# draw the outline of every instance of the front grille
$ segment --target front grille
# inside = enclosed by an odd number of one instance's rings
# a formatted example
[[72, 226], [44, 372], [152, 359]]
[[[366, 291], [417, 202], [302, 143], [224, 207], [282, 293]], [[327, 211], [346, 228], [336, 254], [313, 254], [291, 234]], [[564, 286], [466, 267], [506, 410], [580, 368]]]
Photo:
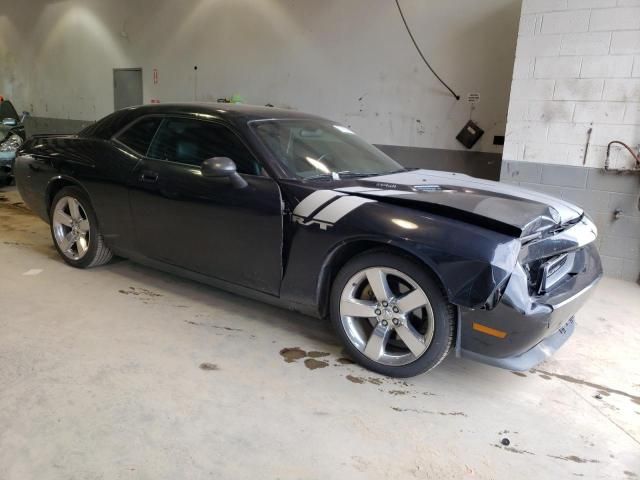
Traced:
[[575, 251], [551, 257], [541, 259], [526, 265], [524, 270], [528, 273], [530, 289], [537, 294], [541, 295], [548, 292], [569, 275], [574, 272], [576, 253]]
[[572, 252], [561, 255], [550, 260], [543, 265], [542, 281], [538, 293], [542, 294], [550, 290], [565, 277], [568, 273], [572, 271], [574, 257], [576, 253]]
[[564, 254], [549, 261], [546, 266], [546, 274], [548, 277], [552, 276], [565, 265], [567, 264], [568, 254]]

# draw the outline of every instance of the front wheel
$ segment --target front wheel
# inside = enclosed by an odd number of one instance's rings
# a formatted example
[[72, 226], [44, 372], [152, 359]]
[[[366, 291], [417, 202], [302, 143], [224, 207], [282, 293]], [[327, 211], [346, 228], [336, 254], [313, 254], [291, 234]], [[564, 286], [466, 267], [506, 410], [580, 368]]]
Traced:
[[88, 198], [82, 190], [76, 187], [65, 187], [56, 194], [51, 205], [50, 214], [50, 224], [52, 237], [57, 250], [66, 263], [77, 268], [88, 268], [108, 263], [113, 256], [111, 251], [106, 245], [98, 229], [98, 221]]
[[332, 286], [330, 311], [333, 324], [351, 356], [366, 368], [385, 375], [396, 377], [408, 377], [429, 371], [440, 363], [446, 356], [453, 341], [455, 322], [455, 309], [447, 300], [441, 287], [425, 267], [403, 256], [384, 252], [373, 252], [359, 255], [346, 264], [338, 274]]

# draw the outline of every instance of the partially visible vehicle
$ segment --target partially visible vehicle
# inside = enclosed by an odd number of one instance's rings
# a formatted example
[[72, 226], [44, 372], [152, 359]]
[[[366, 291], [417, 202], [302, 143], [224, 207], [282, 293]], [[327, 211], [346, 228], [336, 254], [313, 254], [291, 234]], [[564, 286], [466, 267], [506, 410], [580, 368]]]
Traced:
[[13, 166], [17, 150], [26, 138], [24, 124], [27, 112], [23, 112], [22, 116], [19, 116], [12, 103], [0, 96], [0, 184], [4, 183], [9, 184], [13, 181]]

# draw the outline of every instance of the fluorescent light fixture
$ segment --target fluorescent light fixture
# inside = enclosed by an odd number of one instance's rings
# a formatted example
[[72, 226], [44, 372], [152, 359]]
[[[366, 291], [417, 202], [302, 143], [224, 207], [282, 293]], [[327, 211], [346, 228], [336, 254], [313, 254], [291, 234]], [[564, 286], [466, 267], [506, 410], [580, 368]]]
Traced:
[[328, 174], [331, 173], [331, 172], [327, 166], [326, 166], [321, 162], [316, 159], [306, 156], [308, 157], [305, 157], [306, 161], [312, 165], [315, 168], [323, 172]]
[[339, 125], [334, 125], [334, 128], [345, 134], [350, 134], [354, 135], [355, 133], [349, 129], [343, 126]]
[[395, 219], [395, 218], [390, 221], [398, 226], [405, 229], [410, 229], [410, 230], [419, 228], [418, 227], [418, 225], [412, 222], [406, 220], [400, 219]]

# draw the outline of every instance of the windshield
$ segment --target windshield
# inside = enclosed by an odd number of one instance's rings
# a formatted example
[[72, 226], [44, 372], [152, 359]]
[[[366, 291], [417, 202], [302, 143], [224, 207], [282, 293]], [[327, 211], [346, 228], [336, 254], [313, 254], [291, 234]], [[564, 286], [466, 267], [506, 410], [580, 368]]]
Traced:
[[285, 167], [299, 178], [305, 179], [326, 177], [338, 179], [342, 176], [377, 175], [402, 170], [402, 166], [373, 146], [364, 141], [346, 127], [327, 121], [308, 119], [301, 120], [273, 120], [252, 122], [251, 127], [271, 152]]

